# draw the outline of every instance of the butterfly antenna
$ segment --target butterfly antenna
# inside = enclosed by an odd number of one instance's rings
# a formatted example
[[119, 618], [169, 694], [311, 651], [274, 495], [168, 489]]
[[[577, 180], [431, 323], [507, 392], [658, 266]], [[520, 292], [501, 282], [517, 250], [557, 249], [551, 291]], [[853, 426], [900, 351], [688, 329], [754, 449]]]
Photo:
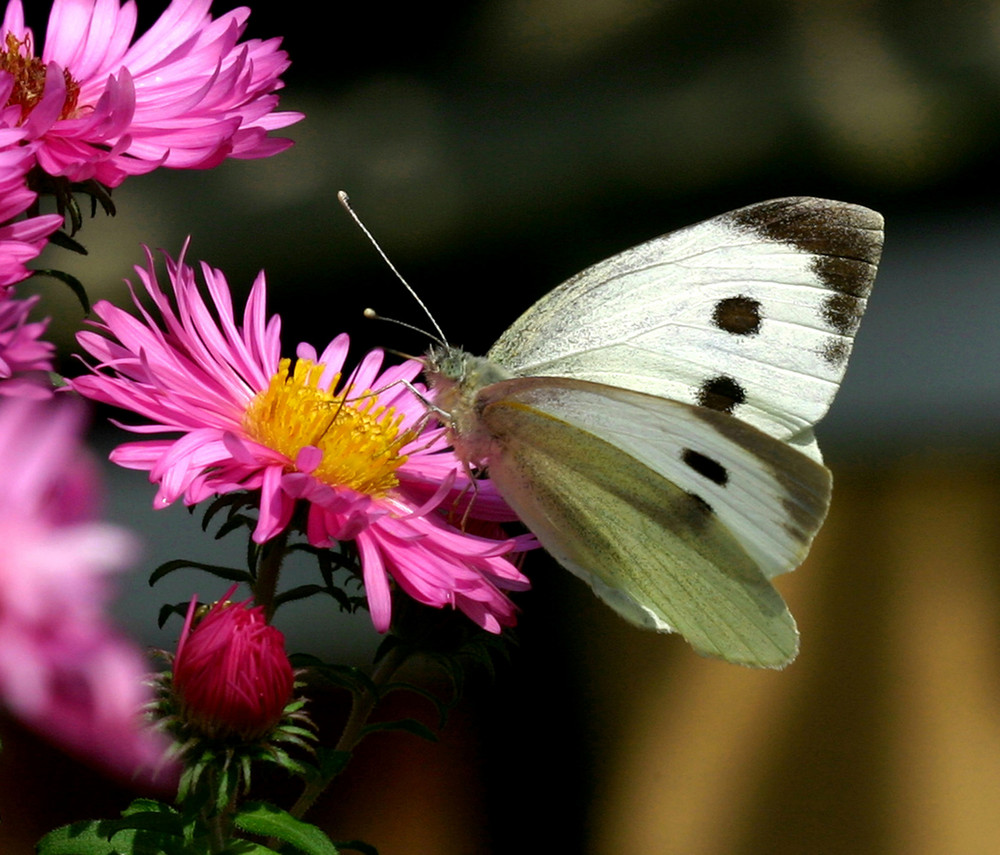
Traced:
[[[346, 192], [342, 190], [336, 194], [341, 204], [357, 225], [362, 231], [393, 273], [415, 300], [428, 318], [438, 334], [437, 339], [440, 344], [446, 342], [445, 334], [428, 308], [416, 292], [402, 276], [351, 206], [350, 200]], [[369, 309], [365, 311], [367, 318]]]
[[[369, 320], [377, 320], [389, 322], [418, 333], [430, 339], [443, 347], [447, 346], [445, 341], [438, 336], [422, 328], [397, 319], [379, 315], [374, 309], [369, 307], [363, 310], [363, 316]], [[401, 355], [405, 358], [418, 358], [404, 354], [400, 354], [396, 351], [397, 355]]]

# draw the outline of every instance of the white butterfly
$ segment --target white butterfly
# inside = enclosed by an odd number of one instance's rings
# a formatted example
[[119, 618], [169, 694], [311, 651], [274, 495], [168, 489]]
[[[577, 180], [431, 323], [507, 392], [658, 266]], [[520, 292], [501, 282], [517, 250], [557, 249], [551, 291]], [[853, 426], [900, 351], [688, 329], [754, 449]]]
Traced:
[[881, 253], [882, 216], [859, 206], [812, 198], [788, 198], [752, 205], [649, 241], [586, 269], [545, 296], [518, 318], [483, 359], [448, 346], [431, 348], [424, 371], [460, 458], [485, 468], [503, 496], [548, 551], [629, 621], [646, 627], [680, 633], [701, 653], [757, 667], [783, 667], [797, 655], [798, 635], [793, 618], [769, 579], [801, 564], [828, 510], [832, 477], [822, 462], [811, 428], [826, 413], [842, 379]]

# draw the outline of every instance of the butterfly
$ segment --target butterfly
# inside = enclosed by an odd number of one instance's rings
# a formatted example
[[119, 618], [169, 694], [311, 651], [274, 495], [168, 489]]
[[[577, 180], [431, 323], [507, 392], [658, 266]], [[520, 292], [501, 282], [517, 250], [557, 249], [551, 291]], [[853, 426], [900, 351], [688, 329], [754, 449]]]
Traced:
[[596, 594], [630, 622], [659, 631], [680, 633], [699, 653], [748, 666], [781, 668], [794, 659], [800, 646], [795, 621], [770, 579], [801, 564], [828, 510], [832, 483], [813, 434], [841, 383], [881, 253], [884, 219], [869, 208], [802, 196], [757, 203], [653, 239], [600, 262], [556, 287], [519, 317], [483, 358], [446, 345], [432, 347], [423, 361], [432, 401], [460, 459], [485, 470], [506, 501], [558, 562], [591, 585]]

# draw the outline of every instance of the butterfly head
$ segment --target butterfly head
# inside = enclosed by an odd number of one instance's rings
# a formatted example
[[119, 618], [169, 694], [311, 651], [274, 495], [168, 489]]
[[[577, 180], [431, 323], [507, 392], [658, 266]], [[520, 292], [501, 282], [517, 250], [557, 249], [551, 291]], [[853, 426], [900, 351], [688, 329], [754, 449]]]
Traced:
[[460, 349], [446, 345], [432, 347], [423, 358], [425, 377], [431, 390], [431, 400], [440, 418], [448, 427], [456, 452], [466, 461], [478, 461], [487, 455], [488, 440], [480, 425], [477, 395], [483, 388], [512, 377], [511, 373], [484, 357], [478, 357]]

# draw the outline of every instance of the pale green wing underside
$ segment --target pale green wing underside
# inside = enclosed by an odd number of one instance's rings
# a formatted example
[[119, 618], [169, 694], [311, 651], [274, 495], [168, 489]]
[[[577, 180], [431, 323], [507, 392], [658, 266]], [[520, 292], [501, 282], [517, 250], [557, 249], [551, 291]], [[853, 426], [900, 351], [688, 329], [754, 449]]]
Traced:
[[[793, 618], [767, 577], [792, 569], [804, 556], [828, 509], [830, 473], [787, 445], [728, 416], [657, 397], [564, 378], [522, 378], [490, 385], [478, 395], [482, 424], [495, 440], [489, 460], [489, 474], [513, 509], [559, 562], [592, 585], [596, 593], [626, 618], [641, 626], [680, 633], [702, 654], [757, 667], [782, 667], [795, 657], [799, 641]], [[758, 474], [744, 494], [730, 497], [726, 492], [750, 471]], [[738, 478], [720, 485], [720, 471], [740, 473]], [[692, 453], [715, 464], [691, 466]], [[779, 559], [760, 560], [764, 554], [777, 554]], [[745, 461], [749, 454], [755, 464], [748, 470]]]

